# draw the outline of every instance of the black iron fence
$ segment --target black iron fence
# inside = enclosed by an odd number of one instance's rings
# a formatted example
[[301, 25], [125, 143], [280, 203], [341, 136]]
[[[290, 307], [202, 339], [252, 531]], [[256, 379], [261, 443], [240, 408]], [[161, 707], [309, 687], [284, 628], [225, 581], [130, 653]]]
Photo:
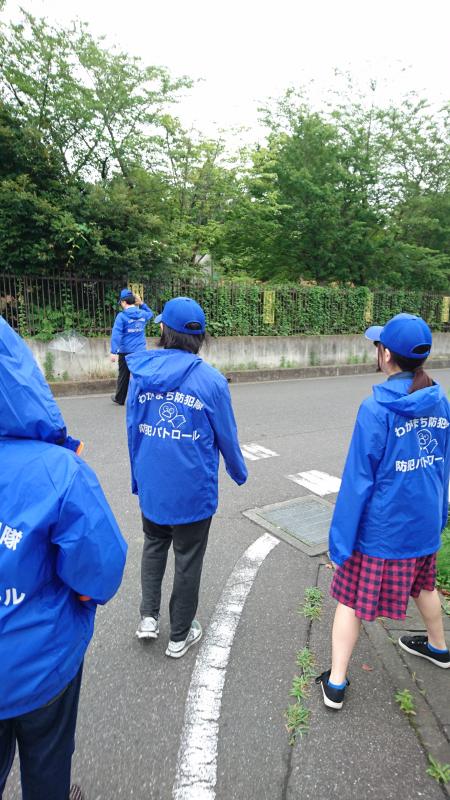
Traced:
[[[172, 279], [162, 282], [145, 281], [141, 284], [128, 284], [158, 313], [167, 300], [175, 296], [192, 296], [205, 308], [209, 331], [214, 335], [296, 335], [359, 333], [372, 323], [382, 324], [395, 314], [404, 311], [421, 314], [435, 330], [449, 330], [450, 298], [444, 295], [422, 292], [407, 292], [398, 290], [372, 291], [365, 287], [346, 288], [307, 286], [291, 284], [276, 285], [222, 281]], [[5, 319], [24, 336], [48, 340], [61, 331], [74, 330], [88, 336], [109, 335], [118, 309], [118, 296], [122, 285], [105, 279], [88, 278], [14, 276], [0, 273], [0, 310]]]

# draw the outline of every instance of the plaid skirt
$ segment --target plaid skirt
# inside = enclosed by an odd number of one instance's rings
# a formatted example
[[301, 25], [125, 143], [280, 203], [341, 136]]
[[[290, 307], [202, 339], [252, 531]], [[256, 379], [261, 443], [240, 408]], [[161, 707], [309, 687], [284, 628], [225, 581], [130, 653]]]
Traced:
[[422, 589], [431, 591], [435, 588], [436, 572], [436, 554], [417, 558], [401, 559], [384, 559], [370, 556], [354, 551], [352, 555], [342, 566], [338, 566], [334, 574], [330, 590], [331, 595], [342, 604], [355, 609], [356, 616], [364, 620], [371, 621], [381, 616], [400, 620], [405, 619], [409, 596], [417, 597]]

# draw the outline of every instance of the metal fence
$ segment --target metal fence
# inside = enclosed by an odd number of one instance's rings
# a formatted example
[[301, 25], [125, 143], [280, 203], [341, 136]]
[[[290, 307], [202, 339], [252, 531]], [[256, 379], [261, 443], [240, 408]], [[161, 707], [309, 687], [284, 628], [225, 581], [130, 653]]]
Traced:
[[[175, 278], [163, 282], [145, 281], [141, 284], [129, 284], [134, 291], [138, 291], [152, 309], [159, 312], [167, 300], [175, 296], [192, 296], [205, 308], [209, 331], [214, 335], [296, 335], [359, 333], [372, 323], [382, 324], [399, 311], [417, 313], [424, 317], [435, 330], [449, 330], [450, 297], [424, 292], [407, 292], [398, 290], [372, 291], [364, 287], [347, 288], [306, 286], [292, 284], [272, 285], [229, 281], [187, 280]], [[122, 286], [117, 281], [93, 278], [14, 276], [0, 273], [0, 312], [9, 323], [24, 336], [51, 339], [57, 332], [73, 330], [88, 336], [109, 335], [118, 309], [118, 296]]]

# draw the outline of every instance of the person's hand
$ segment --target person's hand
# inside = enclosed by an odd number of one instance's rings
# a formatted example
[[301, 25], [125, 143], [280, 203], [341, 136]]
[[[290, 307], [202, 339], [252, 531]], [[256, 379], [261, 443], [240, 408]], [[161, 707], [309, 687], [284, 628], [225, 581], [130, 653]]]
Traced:
[[113, 362], [113, 363], [117, 361], [117, 355], [115, 354], [111, 354], [111, 362]]
[[143, 302], [141, 298], [138, 294], [135, 293], [135, 304], [141, 306]]

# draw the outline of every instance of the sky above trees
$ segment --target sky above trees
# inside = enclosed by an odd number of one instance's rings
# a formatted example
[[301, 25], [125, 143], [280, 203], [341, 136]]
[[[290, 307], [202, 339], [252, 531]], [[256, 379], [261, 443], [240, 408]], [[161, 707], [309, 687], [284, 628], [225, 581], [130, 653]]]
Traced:
[[[450, 63], [448, 44], [450, 9], [447, 0], [430, 0], [425, 4], [416, 0], [339, 0], [316, 0], [313, 4], [291, 0], [230, 0], [222, 3], [209, 0], [173, 0], [169, 3], [128, 0], [124, 3], [101, 0], [6, 0], [6, 16], [18, 17], [20, 5], [36, 15], [66, 24], [76, 17], [87, 22], [95, 35], [106, 35], [106, 45], [113, 44], [151, 64], [166, 66], [173, 76], [187, 75], [200, 81], [180, 98], [177, 113], [186, 127], [193, 125], [210, 137], [220, 128], [246, 126], [251, 130], [242, 136], [247, 143], [264, 135], [258, 120], [258, 106], [266, 103], [268, 97], [279, 97], [290, 87], [308, 86], [308, 94], [319, 108], [323, 104], [327, 91], [339, 88], [333, 70], [349, 71], [363, 92], [374, 78], [377, 82], [377, 103], [396, 102], [412, 88], [437, 104], [448, 99], [448, 78]], [[228, 141], [238, 141], [240, 137], [227, 135]]]

